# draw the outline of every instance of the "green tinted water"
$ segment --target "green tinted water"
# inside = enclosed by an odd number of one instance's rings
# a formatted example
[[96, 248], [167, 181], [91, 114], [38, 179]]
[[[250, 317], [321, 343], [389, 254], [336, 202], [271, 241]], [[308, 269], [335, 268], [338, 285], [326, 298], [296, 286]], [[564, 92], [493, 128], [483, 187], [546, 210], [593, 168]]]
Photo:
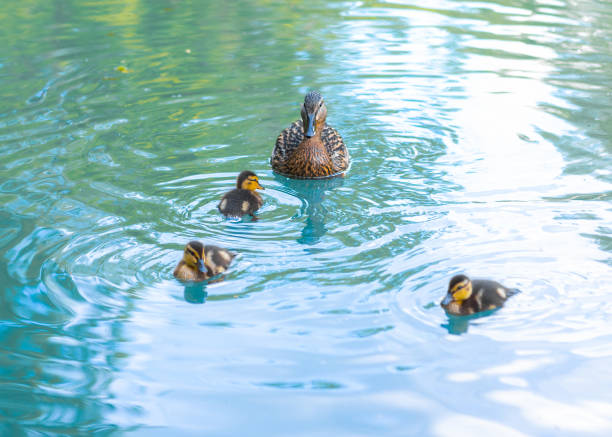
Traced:
[[[612, 3], [593, 0], [497, 1], [273, 2], [7, 1], [0, 15], [0, 315], [0, 435], [398, 435], [609, 435], [612, 431], [610, 299], [612, 198]], [[348, 177], [330, 181], [293, 181], [271, 173], [268, 160], [278, 132], [299, 117], [299, 105], [308, 89], [320, 89], [329, 108], [328, 122], [343, 134], [354, 162]], [[450, 320], [438, 306], [451, 276], [459, 272], [494, 278], [523, 291], [496, 314], [471, 320]], [[224, 282], [184, 287], [171, 276], [183, 246], [191, 238], [226, 247], [240, 254]], [[243, 168], [256, 171], [266, 189], [258, 221], [228, 222], [219, 217], [215, 206]]]

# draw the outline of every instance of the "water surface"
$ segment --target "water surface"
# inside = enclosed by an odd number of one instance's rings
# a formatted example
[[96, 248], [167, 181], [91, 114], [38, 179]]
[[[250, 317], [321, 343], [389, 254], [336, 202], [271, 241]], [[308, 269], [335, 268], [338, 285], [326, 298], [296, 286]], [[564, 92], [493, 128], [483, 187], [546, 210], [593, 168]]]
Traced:
[[[397, 436], [414, 435], [583, 436], [612, 434], [612, 303], [608, 297], [612, 273], [612, 26], [612, 2], [593, 0], [554, 0], [295, 2], [253, 1], [217, 2], [67, 1], [9, 0], [0, 16], [0, 283], [0, 435], [296, 435]], [[328, 122], [343, 134], [354, 162], [347, 178], [326, 181], [294, 181], [271, 173], [268, 160], [278, 132], [299, 117], [299, 105], [308, 89], [320, 89], [328, 105]], [[458, 272], [495, 279], [524, 291], [490, 316], [450, 320], [439, 306], [450, 277]], [[185, 243], [193, 238], [223, 246], [240, 254], [224, 281], [186, 287], [171, 276]], [[258, 221], [225, 221], [215, 207], [242, 169], [255, 170], [266, 189]]]

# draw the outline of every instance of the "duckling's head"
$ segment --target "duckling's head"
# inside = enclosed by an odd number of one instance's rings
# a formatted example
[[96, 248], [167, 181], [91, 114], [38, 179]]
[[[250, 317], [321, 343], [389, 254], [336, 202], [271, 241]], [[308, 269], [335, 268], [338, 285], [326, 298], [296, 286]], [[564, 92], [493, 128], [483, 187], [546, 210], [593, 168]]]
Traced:
[[327, 113], [327, 109], [322, 96], [318, 91], [310, 91], [306, 96], [301, 108], [301, 115], [304, 125], [305, 136], [310, 138], [320, 133], [324, 126]]
[[204, 247], [202, 243], [197, 241], [191, 241], [185, 246], [183, 257], [183, 261], [190, 267], [198, 270], [204, 273], [208, 272], [204, 264]]
[[470, 297], [472, 293], [472, 283], [470, 279], [465, 275], [461, 274], [455, 276], [450, 280], [447, 295], [441, 303], [443, 307], [447, 306], [453, 302], [455, 302], [459, 304]]
[[237, 188], [242, 189], [251, 190], [249, 191], [254, 191], [258, 189], [265, 189], [259, 183], [258, 178], [255, 173], [245, 170], [240, 173], [237, 179]]

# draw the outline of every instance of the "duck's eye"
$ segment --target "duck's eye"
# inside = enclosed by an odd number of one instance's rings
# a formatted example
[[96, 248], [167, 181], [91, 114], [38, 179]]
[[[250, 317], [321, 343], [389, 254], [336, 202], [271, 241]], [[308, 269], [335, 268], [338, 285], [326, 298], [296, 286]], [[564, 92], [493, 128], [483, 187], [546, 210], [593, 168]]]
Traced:
[[472, 287], [470, 281], [462, 281], [454, 286], [451, 292], [454, 300], [461, 301], [469, 298], [472, 291]]
[[466, 288], [468, 284], [466, 280], [455, 285], [451, 291], [454, 294], [465, 289]]

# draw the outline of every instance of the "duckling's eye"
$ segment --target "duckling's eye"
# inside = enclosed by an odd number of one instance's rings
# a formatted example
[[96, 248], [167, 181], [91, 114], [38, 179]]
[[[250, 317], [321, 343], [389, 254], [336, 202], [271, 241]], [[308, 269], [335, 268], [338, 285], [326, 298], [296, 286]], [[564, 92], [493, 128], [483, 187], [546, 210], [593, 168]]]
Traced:
[[189, 254], [195, 258], [196, 260], [199, 259], [198, 253], [194, 251], [194, 250], [190, 248], [186, 248], [185, 252]]
[[466, 280], [455, 285], [452, 290], [452, 293], [455, 294], [467, 288], [468, 284], [468, 283]]

